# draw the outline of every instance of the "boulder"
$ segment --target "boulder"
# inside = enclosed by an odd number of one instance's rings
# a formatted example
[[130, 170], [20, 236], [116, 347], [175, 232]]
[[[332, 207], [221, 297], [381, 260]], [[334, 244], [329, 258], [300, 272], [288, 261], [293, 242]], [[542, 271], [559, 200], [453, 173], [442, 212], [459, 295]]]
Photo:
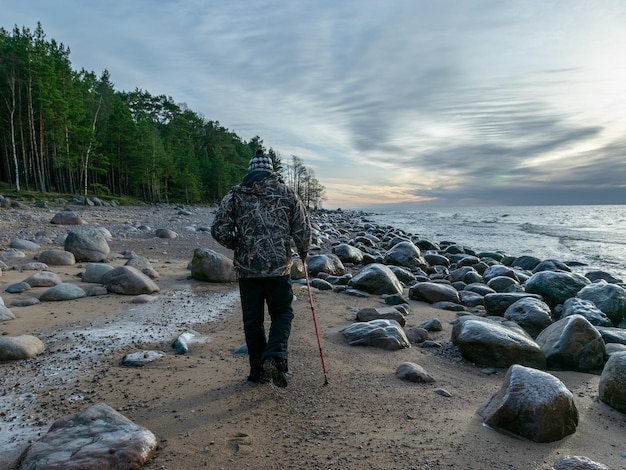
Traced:
[[73, 265], [77, 262], [75, 256], [72, 252], [64, 250], [53, 249], [42, 251], [39, 255], [39, 261], [54, 266], [68, 266]]
[[162, 228], [155, 230], [155, 235], [157, 238], [170, 239], [174, 239], [178, 237], [178, 235], [175, 231], [168, 229]]
[[622, 344], [626, 345], [626, 329], [621, 328], [607, 327], [602, 327], [598, 326], [597, 329], [601, 335], [605, 343], [615, 343]]
[[538, 335], [536, 341], [545, 353], [548, 368], [555, 370], [589, 371], [600, 367], [604, 364], [605, 356], [605, 344], [599, 332], [582, 315], [572, 315], [557, 321], [549, 326]]
[[29, 446], [21, 456], [16, 466], [16, 470], [38, 469], [57, 470], [88, 469], [140, 469], [154, 454], [158, 446], [158, 440], [152, 432], [136, 424], [104, 403], [98, 403], [79, 413], [66, 416], [55, 421], [43, 437]]
[[607, 357], [609, 357], [614, 354], [620, 352], [625, 352], [626, 350], [626, 346], [625, 344], [613, 343], [607, 343], [605, 344]]
[[318, 278], [314, 278], [310, 280], [310, 286], [319, 290], [333, 290], [333, 284], [330, 283], [325, 280]]
[[21, 282], [9, 285], [5, 290], [6, 292], [15, 294], [24, 292], [32, 288], [27, 282], [21, 281]]
[[334, 254], [340, 259], [342, 263], [347, 263], [358, 264], [363, 261], [363, 252], [359, 249], [351, 245], [343, 243], [333, 247], [332, 252]]
[[568, 455], [558, 459], [552, 466], [552, 470], [610, 470], [608, 466], [592, 460], [583, 456], [574, 456]]
[[32, 251], [38, 250], [42, 247], [38, 244], [29, 240], [21, 239], [15, 239], [10, 242], [10, 248], [19, 250]]
[[401, 241], [393, 246], [387, 253], [384, 258], [383, 264], [401, 266], [411, 268], [418, 268], [425, 269], [429, 266], [421, 254], [421, 250], [414, 244], [410, 241]]
[[197, 248], [194, 252], [191, 264], [191, 275], [193, 279], [210, 282], [232, 282], [236, 281], [236, 276], [233, 263], [231, 259], [221, 254], [209, 249], [203, 248]]
[[511, 432], [536, 442], [552, 442], [557, 441], [575, 432], [578, 424], [579, 416], [571, 393], [559, 379], [548, 373], [542, 371], [516, 364], [510, 367], [505, 377], [500, 390], [495, 394], [478, 410], [478, 414], [483, 418], [485, 424], [494, 428]]
[[556, 271], [571, 272], [570, 267], [563, 263], [557, 260], [543, 260], [531, 271], [534, 273], [545, 271]]
[[414, 327], [409, 328], [406, 332], [407, 337], [411, 343], [423, 343], [428, 340], [429, 340], [430, 336], [429, 331], [422, 327], [418, 327], [414, 326]]
[[48, 271], [41, 271], [31, 275], [23, 281], [27, 283], [32, 287], [49, 287], [57, 285], [62, 283], [61, 278], [55, 273]]
[[399, 364], [396, 370], [396, 377], [403, 380], [416, 383], [431, 383], [436, 381], [422, 366], [411, 362], [403, 362]]
[[547, 327], [553, 323], [551, 312], [549, 306], [539, 298], [533, 297], [525, 297], [516, 301], [507, 308], [504, 314], [504, 318], [508, 320], [513, 321], [522, 327], [531, 337], [535, 338]]
[[120, 266], [109, 271], [102, 276], [102, 282], [110, 292], [125, 295], [151, 294], [160, 291], [159, 287], [154, 282], [154, 281], [137, 269], [129, 266]]
[[484, 296], [478, 293], [467, 290], [462, 290], [458, 292], [461, 304], [466, 307], [484, 306]]
[[114, 269], [112, 265], [101, 263], [91, 263], [86, 266], [85, 270], [81, 276], [81, 280], [86, 283], [93, 283], [102, 284], [102, 277], [108, 272]]
[[303, 279], [305, 278], [303, 262], [298, 258], [294, 258], [290, 271], [290, 278], [293, 280], [298, 280]]
[[348, 341], [350, 345], [371, 346], [381, 348], [389, 351], [410, 348], [410, 343], [400, 324], [393, 320], [378, 319], [367, 322], [360, 322], [354, 323], [345, 328], [340, 331]]
[[399, 281], [405, 284], [411, 283], [416, 281], [416, 276], [410, 271], [404, 268], [398, 266], [392, 265], [388, 265], [388, 267], [394, 274]]
[[127, 367], [142, 367], [149, 363], [165, 357], [164, 353], [157, 351], [148, 350], [144, 351], [126, 354], [120, 362], [122, 366]]
[[20, 335], [18, 336], [0, 336], [0, 361], [27, 359], [34, 357], [45, 349], [44, 343], [37, 337], [30, 335]]
[[452, 342], [458, 346], [463, 357], [472, 362], [493, 367], [508, 367], [515, 363], [531, 367], [544, 368], [546, 363], [545, 355], [538, 344], [523, 330], [512, 322], [499, 322], [492, 319], [473, 316], [467, 316], [458, 318], [452, 330]]
[[576, 295], [578, 298], [590, 301], [600, 310], [605, 313], [608, 318], [613, 322], [614, 326], [618, 326], [622, 320], [626, 318], [626, 289], [618, 285], [609, 283], [604, 280], [601, 280], [583, 287]]
[[524, 255], [514, 259], [511, 264], [512, 267], [516, 267], [525, 270], [531, 271], [542, 261], [534, 256]]
[[64, 249], [74, 254], [76, 261], [98, 262], [106, 259], [110, 253], [110, 249], [103, 233], [95, 228], [84, 228], [69, 232], [65, 241]]
[[404, 328], [406, 321], [404, 316], [398, 309], [391, 307], [368, 307], [357, 311], [356, 320], [360, 322], [367, 322], [372, 320], [381, 319], [395, 320]]
[[15, 319], [15, 316], [8, 307], [5, 306], [4, 303], [0, 303], [0, 321], [5, 321]]
[[483, 274], [484, 281], [487, 283], [494, 278], [499, 277], [507, 277], [519, 283], [520, 281], [514, 269], [501, 264], [497, 264], [487, 268]]
[[482, 283], [472, 283], [467, 285], [462, 289], [468, 291], [477, 293], [484, 297], [486, 295], [492, 293], [496, 293], [493, 289]]
[[476, 271], [474, 267], [470, 266], [463, 266], [465, 267], [460, 267], [449, 272], [448, 276], [449, 282], [463, 282], [466, 284], [479, 283], [483, 283], [484, 281], [483, 277]]
[[375, 263], [367, 266], [362, 269], [350, 280], [349, 285], [354, 288], [372, 294], [395, 294], [403, 292], [403, 286], [392, 271], [385, 264]]
[[40, 301], [62, 301], [73, 300], [84, 297], [86, 296], [86, 292], [80, 287], [70, 283], [61, 283], [48, 289], [41, 294], [39, 298]]
[[487, 285], [499, 293], [516, 292], [523, 291], [523, 288], [520, 289], [520, 285], [519, 282], [512, 278], [507, 276], [497, 276], [490, 279], [487, 283]]
[[448, 284], [429, 282], [420, 282], [409, 288], [409, 299], [432, 303], [441, 302], [443, 301], [457, 304], [461, 303], [458, 291], [455, 288]]
[[515, 292], [509, 293], [497, 293], [487, 294], [484, 297], [484, 302], [485, 308], [488, 314], [494, 316], [503, 316], [508, 308], [513, 304], [521, 299], [530, 298], [534, 298], [538, 300], [543, 299], [539, 295], [527, 293], [519, 293]]
[[32, 261], [34, 262], [29, 262], [22, 265], [18, 268], [22, 271], [28, 271], [47, 270], [50, 268], [49, 267], [46, 263], [38, 261]]
[[152, 269], [153, 267], [149, 259], [145, 257], [141, 256], [133, 256], [124, 264], [127, 266], [131, 266], [141, 271], [148, 269]]
[[451, 263], [449, 259], [443, 255], [436, 253], [424, 253], [423, 256], [424, 259], [429, 266], [439, 266], [450, 267]]
[[0, 254], [0, 260], [4, 261], [8, 261], [19, 258], [25, 258], [26, 256], [24, 252], [19, 250], [7, 250], [5, 251], [1, 251]]
[[623, 283], [623, 280], [612, 275], [612, 274], [602, 271], [593, 271], [585, 273], [585, 277], [587, 277], [592, 283], [600, 280], [604, 280], [608, 283], [617, 284]]
[[63, 225], [83, 225], [87, 223], [81, 217], [73, 211], [65, 210], [59, 212], [54, 215], [51, 221], [52, 224]]
[[306, 262], [308, 271], [311, 276], [315, 276], [321, 273], [325, 273], [337, 276], [342, 276], [346, 273], [344, 265], [339, 258], [334, 254], [331, 253], [327, 254], [312, 255], [307, 257], [305, 261]]
[[540, 295], [549, 306], [553, 309], [558, 305], [563, 303], [567, 298], [574, 297], [584, 286], [591, 284], [588, 279], [581, 275], [573, 273], [552, 271], [541, 271], [534, 274], [525, 282], [524, 287], [527, 292]]
[[[27, 297], [23, 298], [17, 299], [11, 302], [11, 306], [18, 307], [25, 307], [35, 305], [40, 303], [39, 299], [35, 297]], [[0, 320], [2, 319], [1, 316], [2, 317], [1, 313], [2, 307], [0, 307]]]
[[415, 245], [421, 250], [428, 251], [436, 251], [440, 250], [441, 247], [436, 243], [430, 240], [426, 239], [417, 239], [415, 240], [414, 241]]
[[603, 402], [622, 413], [626, 413], [626, 351], [622, 352], [617, 352], [611, 355], [603, 369], [600, 379], [599, 386], [599, 397]]
[[575, 297], [566, 300], [563, 305], [563, 309], [561, 314], [561, 318], [574, 315], [580, 315], [586, 318], [591, 324], [595, 326], [612, 327], [613, 325], [612, 321], [607, 317], [605, 313], [595, 306], [593, 302], [579, 298]]

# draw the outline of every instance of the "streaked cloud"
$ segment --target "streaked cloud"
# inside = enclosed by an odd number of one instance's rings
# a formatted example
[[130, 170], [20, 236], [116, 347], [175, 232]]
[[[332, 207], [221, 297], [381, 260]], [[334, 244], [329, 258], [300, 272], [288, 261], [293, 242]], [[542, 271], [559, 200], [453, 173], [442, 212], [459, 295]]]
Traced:
[[56, 2], [7, 0], [1, 25], [34, 27], [39, 20], [49, 37], [71, 46], [73, 67], [98, 71], [109, 69], [117, 89], [143, 88], [154, 94], [165, 94], [233, 130], [245, 140], [258, 134], [286, 160], [296, 154], [311, 168], [328, 191], [327, 207], [366, 207], [375, 203], [418, 202], [447, 205], [481, 204], [625, 203], [626, 63], [620, 60], [626, 41], [626, 3], [619, 0], [554, 2], [513, 0], [509, 2], [479, 1], [350, 0], [346, 1], [244, 1], [178, 0], [158, 2], [117, 0], [98, 4], [68, 0]]

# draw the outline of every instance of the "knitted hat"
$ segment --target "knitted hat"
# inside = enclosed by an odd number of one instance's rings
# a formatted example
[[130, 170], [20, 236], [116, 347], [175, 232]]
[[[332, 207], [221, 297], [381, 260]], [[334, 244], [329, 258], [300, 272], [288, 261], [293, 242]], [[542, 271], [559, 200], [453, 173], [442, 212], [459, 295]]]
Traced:
[[255, 154], [250, 161], [248, 171], [260, 170], [269, 171], [273, 171], [273, 165], [271, 160], [268, 156], [264, 154], [262, 149], [257, 149]]

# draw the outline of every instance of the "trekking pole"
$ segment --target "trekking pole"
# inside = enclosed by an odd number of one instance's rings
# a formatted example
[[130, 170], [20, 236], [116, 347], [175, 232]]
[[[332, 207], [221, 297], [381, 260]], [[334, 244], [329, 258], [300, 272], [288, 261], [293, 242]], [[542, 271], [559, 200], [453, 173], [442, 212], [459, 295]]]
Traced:
[[321, 361], [322, 366], [325, 380], [324, 385], [328, 385], [328, 381], [321, 343], [315, 311], [309, 279], [307, 266], [306, 261], [303, 260], [304, 271], [305, 277], [311, 309], [319, 350]]

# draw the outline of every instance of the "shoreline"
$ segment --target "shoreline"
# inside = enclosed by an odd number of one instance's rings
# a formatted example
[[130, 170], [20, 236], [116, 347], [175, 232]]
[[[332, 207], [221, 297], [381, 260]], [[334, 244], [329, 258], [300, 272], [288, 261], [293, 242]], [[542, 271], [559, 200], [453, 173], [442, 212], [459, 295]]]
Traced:
[[[107, 349], [106, 339], [95, 347], [101, 360], [87, 365], [86, 354], [70, 347], [81, 346], [82, 336], [66, 339], [68, 345], [47, 341], [46, 350], [35, 359], [0, 363], [3, 376], [9, 369], [36, 381], [38, 364], [59, 349], [67, 348], [68, 362], [79, 372], [75, 381], [60, 380], [40, 387], [26, 381], [11, 390], [21, 394], [14, 410], [7, 410], [0, 421], [3, 433], [8, 423], [18, 429], [30, 414], [40, 435], [61, 415], [81, 411], [90, 404], [105, 402], [136, 423], [154, 432], [160, 442], [156, 454], [144, 467], [149, 469], [242, 468], [332, 468], [471, 469], [498, 468], [547, 470], [562, 455], [583, 455], [616, 469], [626, 463], [626, 447], [623, 442], [624, 415], [597, 400], [598, 375], [584, 373], [551, 371], [574, 393], [581, 420], [576, 433], [556, 442], [542, 445], [484, 427], [475, 411], [500, 388], [506, 368], [486, 375], [481, 367], [462, 359], [450, 344], [451, 323], [458, 317], [455, 312], [437, 309], [426, 303], [409, 300], [407, 328], [437, 317], [444, 329], [430, 336], [443, 347], [427, 349], [414, 345], [409, 349], [390, 352], [375, 348], [349, 346], [339, 331], [354, 321], [358, 309], [385, 306], [381, 297], [358, 298], [331, 291], [313, 291], [329, 384], [325, 387], [306, 289], [294, 283], [294, 321], [290, 345], [290, 375], [287, 389], [247, 383], [247, 357], [233, 353], [244, 341], [237, 297], [220, 311], [217, 300], [236, 291], [236, 284], [216, 285], [188, 279], [187, 265], [195, 247], [210, 245], [210, 236], [182, 230], [190, 221], [198, 227], [211, 222], [209, 209], [178, 222], [179, 239], [167, 241], [152, 237], [114, 239], [115, 252], [131, 248], [141, 255], [152, 255], [161, 290], [158, 301], [136, 308], [129, 297], [115, 294], [11, 309], [19, 319], [0, 323], [1, 334], [44, 331], [104, 321], [106, 328], [116, 326], [107, 315], [121, 318], [129, 309], [146, 322], [123, 350]], [[163, 332], [157, 320], [162, 314], [174, 319], [180, 333], [191, 327], [202, 340], [192, 343], [187, 354], [176, 354], [166, 333], [154, 342], [141, 343], [152, 331]], [[420, 364], [436, 378], [433, 384], [412, 384], [395, 378], [396, 366], [404, 360]], [[143, 350], [142, 343], [164, 353], [164, 357], [139, 369], [120, 366], [123, 354]], [[51, 269], [74, 283], [85, 264]], [[2, 291], [11, 281], [24, 279], [29, 273], [12, 270], [0, 277]], [[159, 208], [151, 214], [169, 225], [176, 210]], [[150, 214], [121, 211], [120, 219], [143, 221]], [[215, 319], [195, 322], [195, 314], [220, 312]], [[435, 388], [446, 389], [452, 397], [437, 395]], [[189, 291], [176, 289], [189, 284]]]

